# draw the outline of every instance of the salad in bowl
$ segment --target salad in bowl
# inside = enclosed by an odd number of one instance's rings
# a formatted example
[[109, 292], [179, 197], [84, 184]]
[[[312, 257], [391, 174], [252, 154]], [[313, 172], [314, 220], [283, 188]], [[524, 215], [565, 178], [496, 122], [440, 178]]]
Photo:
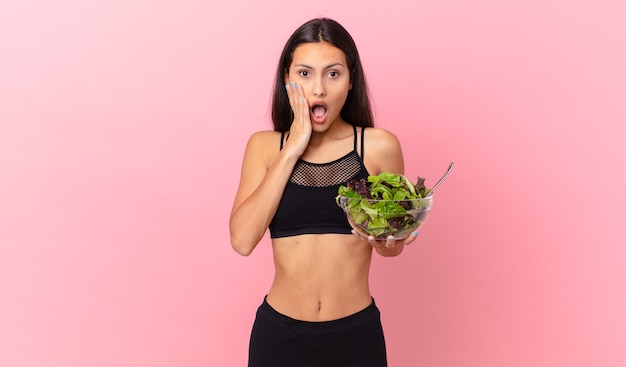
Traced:
[[340, 186], [336, 199], [337, 205], [343, 209], [352, 228], [365, 235], [374, 237], [378, 240], [382, 240], [393, 234], [396, 240], [404, 240], [425, 221], [433, 204], [433, 197], [430, 189], [424, 185], [425, 179], [418, 177], [417, 183], [413, 183], [403, 175], [384, 172], [378, 175], [358, 180], [351, 180], [344, 185]]

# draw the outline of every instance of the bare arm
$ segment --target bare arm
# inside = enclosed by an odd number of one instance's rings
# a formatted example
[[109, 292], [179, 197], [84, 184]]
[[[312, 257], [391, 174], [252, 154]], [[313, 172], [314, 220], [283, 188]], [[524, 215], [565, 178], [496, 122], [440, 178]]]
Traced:
[[399, 141], [395, 135], [388, 131], [378, 128], [365, 129], [365, 139], [364, 162], [371, 175], [377, 175], [385, 171], [398, 174], [404, 174], [404, 161], [402, 149]]
[[253, 135], [247, 144], [242, 165], [240, 183], [233, 205], [229, 223], [231, 244], [235, 251], [245, 256], [250, 254], [264, 235], [276, 211], [286, 183], [297, 157], [290, 156], [288, 151], [280, 151], [277, 155], [279, 141], [276, 137], [277, 134], [269, 132], [261, 132]]
[[286, 185], [297, 161], [307, 147], [311, 133], [311, 125], [308, 105], [303, 96], [302, 89], [290, 88], [288, 92], [294, 117], [290, 132], [290, 138], [285, 144], [282, 150], [278, 151], [280, 142], [278, 138], [279, 134], [275, 132], [259, 132], [253, 135], [248, 142], [244, 156], [241, 173], [240, 184], [234, 202], [229, 222], [231, 243], [235, 251], [242, 255], [246, 256], [250, 254], [264, 235], [276, 212]]
[[[371, 175], [377, 175], [383, 172], [389, 172], [399, 174], [404, 174], [404, 161], [402, 149], [399, 141], [395, 135], [383, 129], [367, 129], [365, 138], [366, 144], [364, 152], [365, 163]], [[403, 250], [405, 245], [409, 244], [415, 240], [417, 234], [413, 234], [405, 240], [401, 241], [395, 241], [395, 239], [389, 239], [386, 241], [377, 241], [370, 237], [369, 242], [381, 256], [390, 257], [399, 255]]]

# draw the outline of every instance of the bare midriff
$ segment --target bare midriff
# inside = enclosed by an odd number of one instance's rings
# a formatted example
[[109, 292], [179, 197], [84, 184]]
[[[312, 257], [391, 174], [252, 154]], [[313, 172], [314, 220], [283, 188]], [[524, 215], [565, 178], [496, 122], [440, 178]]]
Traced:
[[370, 293], [368, 279], [372, 253], [372, 248], [366, 241], [362, 241], [351, 235], [325, 234], [321, 235], [303, 235], [272, 239], [275, 268], [275, 276], [266, 301], [277, 311], [294, 319], [306, 321], [326, 321], [339, 319], [353, 314], [364, 309], [371, 304], [372, 300]]

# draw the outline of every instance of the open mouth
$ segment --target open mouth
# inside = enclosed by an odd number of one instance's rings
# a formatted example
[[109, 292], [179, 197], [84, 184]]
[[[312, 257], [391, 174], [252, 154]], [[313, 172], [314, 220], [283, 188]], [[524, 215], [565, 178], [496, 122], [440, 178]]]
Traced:
[[317, 102], [311, 105], [311, 116], [314, 121], [318, 122], [322, 122], [324, 121], [328, 111], [327, 105], [321, 102]]

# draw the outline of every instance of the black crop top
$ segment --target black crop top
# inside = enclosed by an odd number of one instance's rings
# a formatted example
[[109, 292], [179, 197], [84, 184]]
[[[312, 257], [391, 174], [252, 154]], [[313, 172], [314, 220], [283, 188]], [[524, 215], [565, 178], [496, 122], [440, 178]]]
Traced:
[[[326, 163], [312, 163], [299, 159], [296, 164], [286, 186], [277, 211], [269, 227], [271, 238], [287, 237], [303, 234], [321, 234], [326, 233], [351, 234], [351, 228], [342, 209], [336, 203], [336, 198], [340, 186], [353, 179], [367, 178], [369, 174], [363, 163], [363, 156], [364, 128], [361, 129], [361, 156], [357, 152], [357, 130], [354, 126], [354, 150], [334, 161]], [[281, 136], [280, 150], [282, 149], [284, 132]]]

